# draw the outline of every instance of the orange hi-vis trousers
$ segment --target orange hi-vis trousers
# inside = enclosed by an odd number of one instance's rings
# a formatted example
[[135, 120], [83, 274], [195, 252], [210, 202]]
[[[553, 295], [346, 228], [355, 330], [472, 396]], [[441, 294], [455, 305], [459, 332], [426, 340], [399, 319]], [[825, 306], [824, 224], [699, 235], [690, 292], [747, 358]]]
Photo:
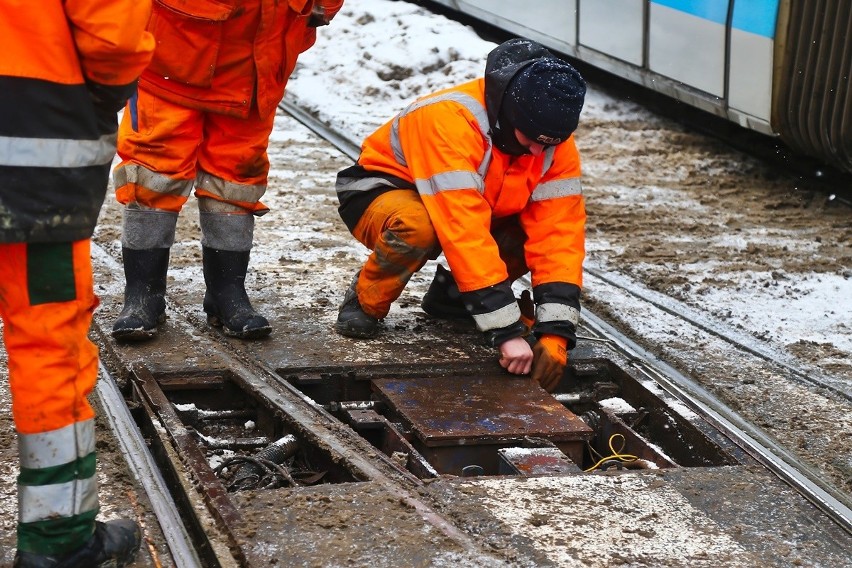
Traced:
[[94, 412], [87, 399], [96, 382], [98, 370], [98, 349], [88, 336], [94, 310], [99, 303], [94, 293], [90, 253], [90, 240], [68, 243], [0, 243], [0, 316], [3, 322], [3, 337], [7, 352], [13, 413], [20, 454], [18, 542], [19, 550], [59, 554], [79, 547], [91, 536], [98, 507], [95, 463]]
[[114, 172], [116, 199], [123, 204], [137, 203], [144, 208], [179, 213], [187, 201], [194, 185], [196, 197], [209, 199], [219, 203], [218, 210], [261, 215], [269, 210], [259, 201], [267, 189], [269, 165], [267, 150], [270, 133], [273, 129], [275, 114], [261, 118], [254, 104], [248, 117], [239, 118], [187, 107], [170, 102], [140, 88], [125, 109], [120, 126], [117, 151], [122, 160]]
[[[367, 208], [352, 232], [353, 236], [372, 251], [361, 270], [355, 289], [362, 308], [368, 315], [381, 319], [387, 315], [391, 305], [401, 294], [413, 274], [420, 270], [428, 260], [435, 260], [441, 254], [441, 247], [427, 212], [418, 193], [414, 190], [400, 189], [379, 194]], [[524, 259], [523, 247], [526, 237], [517, 220], [517, 215], [493, 220], [491, 232], [499, 248], [501, 259], [506, 265], [511, 281], [529, 272]]]

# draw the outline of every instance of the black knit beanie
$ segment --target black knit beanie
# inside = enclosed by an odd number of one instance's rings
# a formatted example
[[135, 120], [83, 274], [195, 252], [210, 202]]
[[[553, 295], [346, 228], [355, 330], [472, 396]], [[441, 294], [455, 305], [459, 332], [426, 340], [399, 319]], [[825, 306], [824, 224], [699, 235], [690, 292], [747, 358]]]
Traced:
[[517, 129], [527, 137], [541, 144], [550, 145], [558, 144], [564, 141], [577, 129], [586, 91], [586, 85], [579, 72], [569, 64], [559, 59], [547, 57], [536, 60], [523, 68], [512, 78], [505, 92], [501, 110], [511, 126]]

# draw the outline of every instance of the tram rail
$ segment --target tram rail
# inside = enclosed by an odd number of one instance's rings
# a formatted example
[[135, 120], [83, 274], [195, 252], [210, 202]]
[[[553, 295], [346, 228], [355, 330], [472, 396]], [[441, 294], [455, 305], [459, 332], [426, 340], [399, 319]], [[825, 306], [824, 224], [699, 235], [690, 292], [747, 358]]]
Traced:
[[[245, 344], [229, 340], [207, 326], [203, 318], [179, 295], [168, 299], [167, 341], [182, 344], [204, 344], [204, 362], [197, 367], [176, 361], [178, 371], [149, 357], [162, 353], [155, 347], [108, 348], [98, 392], [110, 423], [128, 463], [148, 496], [176, 566], [264, 566], [241, 531], [239, 519], [229, 524], [227, 516], [216, 511], [217, 499], [237, 518], [244, 503], [218, 487], [204, 458], [188, 445], [192, 440], [180, 423], [180, 403], [202, 389], [213, 382], [255, 400], [254, 406], [267, 408], [268, 415], [284, 421], [284, 430], [329, 456], [328, 467], [340, 467], [337, 487], [373, 485], [400, 503], [440, 534], [444, 541], [478, 559], [489, 558], [493, 565], [501, 565], [475, 536], [461, 528], [427, 495], [429, 482], [444, 475], [425, 461], [400, 466], [394, 455], [417, 451], [396, 429], [395, 418], [385, 418], [379, 411], [393, 401], [394, 377], [425, 377], [424, 383], [455, 374], [475, 386], [475, 374], [483, 372], [481, 362], [473, 361], [466, 367], [458, 361], [419, 361], [415, 351], [406, 351], [410, 359], [391, 363], [352, 362], [344, 355], [327, 361], [312, 356], [305, 367], [292, 367], [294, 359], [271, 357], [268, 349], [281, 349], [282, 345]], [[572, 358], [573, 373], [582, 381], [602, 369], [606, 375], [617, 365], [698, 415], [699, 429], [714, 428], [713, 440], [724, 438], [724, 447], [737, 449], [730, 460], [688, 456], [692, 466], [760, 464], [776, 478], [781, 480], [820, 512], [828, 533], [852, 535], [852, 518], [848, 499], [805, 463], [741, 417], [705, 389], [634, 342], [587, 308], [581, 318], [580, 338], [585, 354]], [[330, 129], [288, 100], [281, 108], [353, 160], [357, 157], [358, 145]], [[385, 455], [364, 438], [379, 427], [391, 434], [392, 455]], [[119, 272], [116, 259], [98, 244], [93, 249], [94, 260], [113, 276]], [[553, 396], [555, 404], [582, 406], [588, 394], [581, 390]], [[382, 402], [366, 401], [364, 385], [378, 385], [391, 398]], [[116, 364], [130, 375], [123, 387], [107, 374]], [[174, 492], [195, 493], [210, 487], [218, 494], [176, 498]], [[456, 458], [437, 454], [438, 469]], [[281, 338], [285, 351], [301, 340]], [[608, 352], [615, 354], [618, 363], [605, 363]], [[100, 328], [101, 340], [109, 345], [108, 332]], [[162, 413], [140, 419], [145, 409]], [[125, 402], [134, 406], [133, 414], [121, 410]], [[141, 440], [137, 428], [141, 419], [143, 424]], [[211, 531], [199, 539], [198, 530]], [[486, 476], [506, 474], [491, 470]], [[191, 519], [195, 515], [206, 516], [206, 520]], [[221, 394], [212, 394], [221, 405]], [[164, 476], [162, 468], [174, 470]], [[681, 418], [687, 424], [695, 418]]]
[[[767, 435], [741, 418], [720, 400], [687, 376], [659, 359], [618, 331], [585, 307], [580, 319], [599, 335], [588, 339], [610, 343], [628, 356], [637, 369], [722, 431], [766, 467], [800, 492], [852, 535], [852, 500], [826, 482], [807, 464], [775, 442]], [[726, 342], [755, 356], [786, 369], [794, 379], [802, 383], [823, 388], [847, 400], [852, 400], [852, 394], [848, 385], [817, 375], [813, 371], [780, 359], [778, 355], [763, 347], [742, 338], [735, 332], [715, 323], [685, 311], [683, 306], [672, 307], [666, 300], [651, 295], [623, 276], [609, 273], [603, 269], [585, 267], [591, 274], [641, 301], [654, 306], [705, 332], [715, 335]], [[354, 161], [360, 154], [359, 144], [338, 132], [306, 111], [286, 96], [280, 108]]]

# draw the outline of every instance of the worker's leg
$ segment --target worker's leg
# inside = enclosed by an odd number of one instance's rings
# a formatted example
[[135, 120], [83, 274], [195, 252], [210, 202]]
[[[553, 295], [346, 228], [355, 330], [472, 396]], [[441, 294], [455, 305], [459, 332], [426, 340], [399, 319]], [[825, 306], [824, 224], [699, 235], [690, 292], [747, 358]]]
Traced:
[[[134, 554], [140, 543], [139, 528], [131, 520], [105, 526], [94, 521], [98, 511], [94, 422], [94, 413], [86, 398], [95, 386], [98, 369], [98, 349], [87, 337], [97, 301], [93, 289], [89, 239], [70, 243], [26, 244], [0, 244], [0, 311], [4, 324], [4, 340], [8, 355], [13, 417], [18, 439], [20, 470], [18, 481], [18, 553], [15, 565], [53, 565], [47, 557], [60, 558], [70, 554], [75, 557], [104, 559], [105, 542], [117, 542], [119, 546], [108, 553], [125, 560]], [[75, 560], [71, 565], [83, 565]]]
[[113, 173], [117, 200], [125, 206], [123, 213], [122, 250], [126, 282], [124, 306], [113, 327], [113, 336], [122, 340], [145, 340], [156, 334], [157, 325], [165, 320], [165, 297], [169, 252], [174, 240], [178, 214], [188, 199], [196, 173], [197, 147], [202, 137], [203, 113], [162, 100], [142, 89], [128, 102], [119, 130], [118, 152], [122, 160]]
[[267, 147], [275, 116], [260, 117], [254, 108], [248, 117], [243, 119], [228, 116], [208, 114], [205, 121], [204, 141], [199, 150], [198, 173], [195, 185], [200, 217], [205, 282], [207, 287], [204, 302], [204, 309], [212, 326], [221, 326], [225, 334], [245, 339], [264, 337], [272, 331], [267, 319], [255, 311], [250, 302], [245, 287], [256, 217], [265, 214], [268, 210], [260, 201], [267, 188], [269, 166]]
[[428, 260], [436, 258], [440, 251], [438, 240], [422, 202], [415, 190], [394, 190], [382, 194], [371, 203], [354, 229], [353, 234], [359, 241], [373, 251], [362, 268], [343, 306], [338, 321], [337, 330], [344, 335], [366, 336], [347, 326], [344, 307], [353, 305], [353, 295], [361, 311], [369, 317], [377, 320], [386, 317], [392, 303], [399, 297], [413, 274], [422, 268]]

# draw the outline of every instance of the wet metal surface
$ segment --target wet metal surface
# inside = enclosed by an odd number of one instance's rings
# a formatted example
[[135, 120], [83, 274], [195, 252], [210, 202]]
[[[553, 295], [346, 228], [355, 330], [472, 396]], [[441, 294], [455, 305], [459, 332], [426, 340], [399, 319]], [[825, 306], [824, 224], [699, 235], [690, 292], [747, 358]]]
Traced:
[[409, 380], [381, 379], [372, 381], [378, 394], [387, 400], [388, 405], [409, 421], [414, 432], [426, 446], [462, 445], [471, 441], [486, 442], [522, 437], [540, 437], [554, 442], [589, 440], [593, 434], [592, 429], [537, 385], [529, 380], [508, 380], [504, 377], [444, 377]]
[[558, 448], [575, 464], [582, 463], [583, 447], [594, 435], [593, 430], [531, 380], [507, 380], [506, 376], [453, 376], [410, 379], [376, 379], [371, 382], [378, 397], [387, 405], [389, 414], [397, 416], [405, 429], [411, 431], [413, 445], [439, 473], [464, 476], [493, 475], [498, 473], [499, 462], [496, 452], [498, 448], [525, 444], [532, 440], [543, 440]]

